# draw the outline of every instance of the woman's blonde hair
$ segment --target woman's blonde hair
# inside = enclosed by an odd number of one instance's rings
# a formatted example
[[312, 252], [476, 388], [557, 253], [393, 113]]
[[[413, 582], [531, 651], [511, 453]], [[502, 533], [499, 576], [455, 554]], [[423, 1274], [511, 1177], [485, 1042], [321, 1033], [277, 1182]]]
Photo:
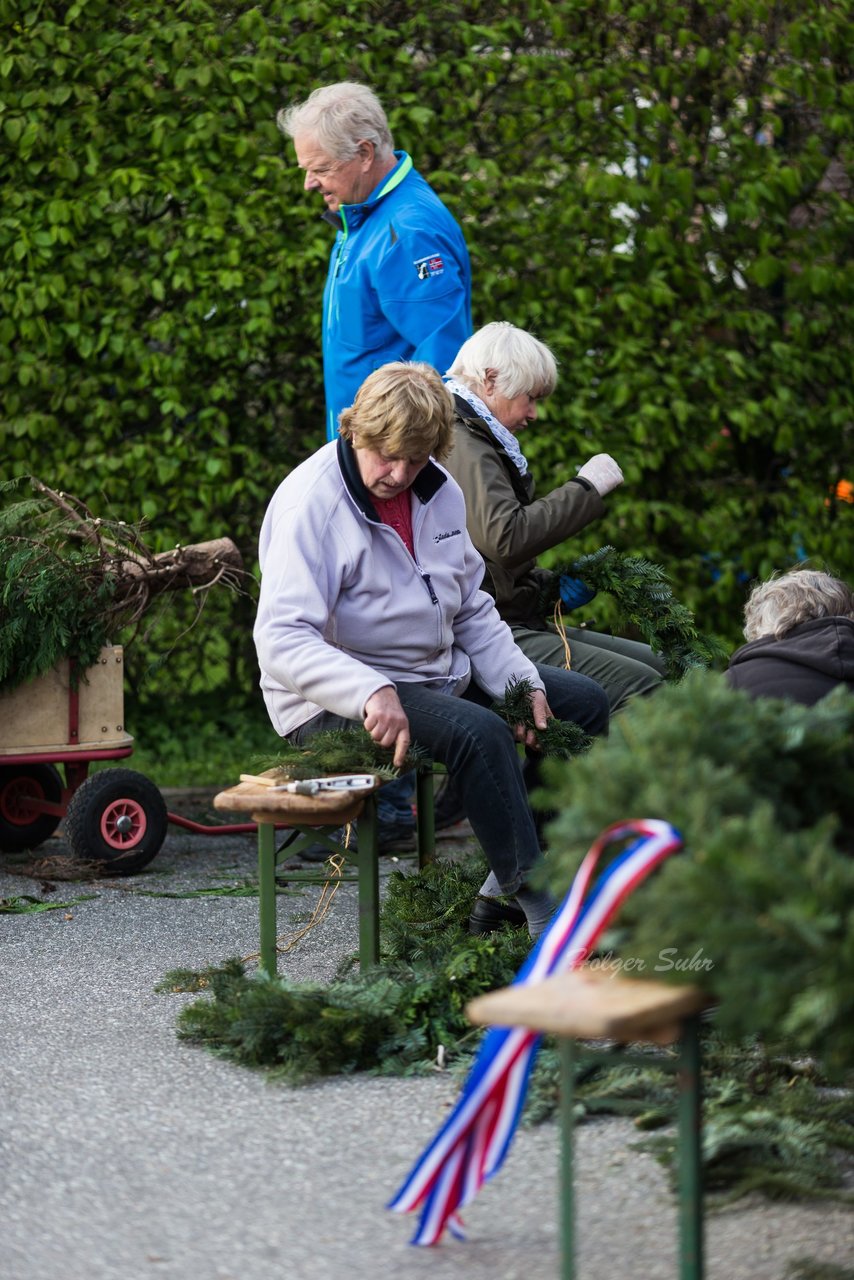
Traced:
[[352, 406], [339, 415], [339, 433], [356, 447], [372, 449], [390, 457], [411, 458], [429, 454], [441, 461], [450, 451], [453, 439], [454, 409], [452, 397], [436, 370], [425, 362], [394, 362], [382, 366], [367, 377], [360, 387]]
[[772, 578], [753, 587], [744, 609], [744, 635], [747, 642], [770, 634], [779, 640], [801, 623], [814, 619], [837, 616], [854, 618], [854, 592], [842, 581], [824, 572], [802, 567]]

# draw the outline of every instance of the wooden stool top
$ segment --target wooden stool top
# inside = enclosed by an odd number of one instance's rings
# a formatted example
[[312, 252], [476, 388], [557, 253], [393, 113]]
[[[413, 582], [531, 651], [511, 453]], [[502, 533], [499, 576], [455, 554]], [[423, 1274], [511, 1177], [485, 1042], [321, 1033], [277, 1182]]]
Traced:
[[702, 1010], [714, 1001], [709, 994], [693, 986], [676, 986], [645, 979], [620, 977], [613, 967], [593, 968], [583, 967], [549, 978], [540, 983], [512, 985], [475, 998], [466, 1005], [466, 1014], [473, 1023], [481, 1025], [519, 1026], [572, 1038], [591, 1040], [606, 1039], [621, 1043], [638, 1042], [667, 1044], [679, 1039], [681, 1020]]
[[[277, 770], [267, 770], [254, 781], [243, 781], [217, 794], [213, 801], [214, 809], [222, 811], [249, 813], [254, 822], [279, 823], [306, 826], [338, 826], [356, 820], [362, 812], [367, 792], [319, 792], [313, 796], [274, 790], [270, 782], [266, 785], [260, 779], [269, 778], [271, 783], [279, 777]], [[375, 777], [374, 791], [382, 784], [382, 778]]]

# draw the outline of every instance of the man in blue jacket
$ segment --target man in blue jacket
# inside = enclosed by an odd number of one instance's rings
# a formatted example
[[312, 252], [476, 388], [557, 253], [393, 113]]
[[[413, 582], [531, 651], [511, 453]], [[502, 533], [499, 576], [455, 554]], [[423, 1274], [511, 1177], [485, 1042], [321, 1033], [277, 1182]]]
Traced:
[[[339, 413], [350, 407], [367, 375], [391, 361], [425, 361], [443, 375], [461, 345], [472, 333], [470, 262], [462, 230], [404, 151], [396, 151], [384, 109], [372, 89], [354, 82], [341, 82], [316, 89], [305, 101], [281, 110], [277, 118], [278, 127], [293, 140], [298, 164], [305, 174], [304, 190], [321, 194], [326, 207], [323, 217], [336, 231], [323, 298], [322, 341], [326, 409], [326, 440], [337, 438]], [[410, 778], [386, 787], [379, 806], [381, 852], [414, 846]]]
[[320, 194], [327, 208], [323, 216], [336, 230], [323, 299], [323, 352], [327, 439], [337, 438], [339, 412], [351, 406], [360, 385], [372, 371], [393, 360], [424, 361], [444, 373], [462, 343], [471, 333], [471, 275], [467, 248], [459, 226], [405, 152], [396, 150], [382, 105], [369, 87], [353, 82], [342, 82], [314, 90], [307, 100], [282, 110], [276, 119], [281, 130], [293, 140], [298, 164], [305, 174], [304, 190]]

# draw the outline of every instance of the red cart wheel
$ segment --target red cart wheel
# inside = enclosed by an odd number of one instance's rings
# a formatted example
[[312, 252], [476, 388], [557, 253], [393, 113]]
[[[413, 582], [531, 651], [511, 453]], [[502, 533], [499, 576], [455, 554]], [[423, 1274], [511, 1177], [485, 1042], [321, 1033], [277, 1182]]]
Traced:
[[93, 774], [80, 785], [69, 803], [64, 830], [70, 850], [77, 859], [104, 863], [104, 872], [110, 874], [131, 874], [140, 870], [155, 857], [165, 838], [168, 820], [165, 803], [158, 789], [143, 775], [127, 769], [108, 769]]
[[39, 812], [38, 801], [45, 801], [55, 804], [61, 803], [63, 791], [62, 780], [56, 768], [49, 764], [36, 763], [0, 767], [0, 849], [11, 853], [34, 848], [52, 835], [61, 820], [58, 815]]

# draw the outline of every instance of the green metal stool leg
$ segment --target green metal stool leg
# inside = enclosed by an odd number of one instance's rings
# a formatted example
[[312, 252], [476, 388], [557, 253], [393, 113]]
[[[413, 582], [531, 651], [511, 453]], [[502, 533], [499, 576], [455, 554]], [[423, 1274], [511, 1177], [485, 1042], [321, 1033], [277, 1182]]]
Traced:
[[376, 800], [374, 794], [367, 798], [359, 821], [358, 848], [358, 880], [359, 944], [360, 965], [363, 970], [379, 962], [379, 883], [378, 860], [378, 825]]
[[678, 1083], [679, 1093], [679, 1166], [678, 1171], [679, 1193], [680, 1280], [702, 1280], [704, 1273], [703, 1198], [701, 1131], [702, 1088], [699, 1017], [693, 1016], [684, 1020], [679, 1047]]
[[276, 935], [277, 911], [275, 873], [276, 860], [275, 847], [275, 828], [273, 823], [258, 823], [258, 874], [259, 898], [260, 966], [271, 976], [275, 975], [277, 968]]
[[416, 767], [417, 852], [419, 870], [435, 860], [435, 819], [433, 773], [432, 764]]
[[561, 1280], [574, 1280], [575, 1274], [574, 1256], [575, 1252], [574, 1195], [574, 1090], [576, 1069], [574, 1041], [568, 1037], [560, 1037], [558, 1042], [561, 1068], [561, 1103], [560, 1107], [562, 1146], [561, 1173]]

